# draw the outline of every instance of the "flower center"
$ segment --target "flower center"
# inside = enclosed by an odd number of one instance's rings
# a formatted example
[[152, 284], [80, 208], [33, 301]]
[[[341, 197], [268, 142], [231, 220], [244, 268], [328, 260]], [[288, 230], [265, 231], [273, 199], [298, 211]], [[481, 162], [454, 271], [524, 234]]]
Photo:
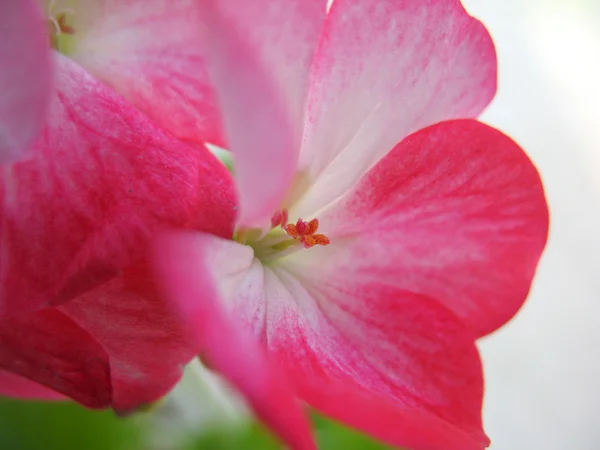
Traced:
[[276, 212], [271, 220], [271, 230], [265, 235], [251, 231], [247, 232], [242, 231], [235, 234], [234, 239], [240, 242], [252, 246], [255, 252], [255, 256], [265, 264], [267, 264], [303, 249], [308, 249], [317, 245], [326, 246], [331, 242], [325, 234], [318, 233], [319, 221], [315, 218], [307, 222], [299, 218], [295, 223], [288, 223], [288, 211], [284, 209]]
[[76, 31], [72, 25], [72, 20], [75, 12], [72, 8], [66, 7], [57, 7], [57, 0], [50, 0], [46, 9], [47, 13], [46, 15], [49, 25], [49, 35], [51, 47], [64, 54], [68, 54], [73, 44], [72, 39]]

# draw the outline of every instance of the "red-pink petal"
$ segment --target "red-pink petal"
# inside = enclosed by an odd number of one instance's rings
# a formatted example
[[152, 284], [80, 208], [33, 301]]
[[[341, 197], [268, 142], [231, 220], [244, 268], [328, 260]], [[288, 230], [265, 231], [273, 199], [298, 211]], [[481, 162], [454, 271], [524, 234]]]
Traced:
[[468, 15], [458, 0], [415, 1], [411, 0], [335, 0], [327, 17], [314, 65], [308, 102], [309, 116], [301, 158], [301, 166], [308, 169], [313, 180], [318, 178], [297, 211], [301, 217], [314, 212], [340, 195], [355, 183], [361, 175], [404, 137], [426, 126], [448, 119], [476, 117], [491, 100], [496, 90], [496, 59], [494, 46], [487, 31], [482, 24]]
[[34, 382], [26, 378], [21, 377], [10, 372], [0, 370], [0, 395], [3, 396], [22, 399], [41, 400], [66, 400], [65, 396], [40, 384]]
[[[433, 299], [407, 292], [373, 278], [363, 278], [321, 263], [313, 267], [315, 274], [310, 278], [288, 261], [272, 268], [273, 276], [265, 276], [267, 293], [264, 322], [269, 352], [285, 367], [299, 394], [313, 406], [353, 426], [363, 430], [393, 445], [406, 446], [418, 450], [481, 449], [488, 441], [481, 428], [481, 406], [483, 390], [481, 365], [471, 332], [451, 313]], [[329, 390], [334, 391], [350, 386], [347, 392], [349, 405], [384, 403], [380, 423], [357, 408], [345, 410], [331, 398], [321, 395]], [[423, 420], [432, 427], [423, 434]], [[396, 427], [383, 426], [399, 419]], [[260, 304], [261, 298], [254, 298], [254, 304]]]
[[103, 408], [110, 405], [112, 392], [110, 381], [109, 364], [109, 356], [101, 346], [84, 330], [69, 318], [56, 309], [51, 308], [12, 319], [8, 319], [0, 322], [0, 369], [27, 378], [68, 396], [88, 407]]
[[0, 28], [2, 32], [0, 43], [0, 91], [2, 95], [0, 102], [0, 164], [22, 159], [29, 149], [29, 146], [41, 130], [44, 124], [51, 90], [51, 57], [48, 40], [48, 27], [41, 13], [38, 2], [31, 0], [7, 0], [3, 3], [0, 18]]
[[173, 310], [172, 305], [156, 290], [153, 276], [143, 263], [124, 271], [123, 275], [59, 307], [61, 311], [89, 333], [105, 348], [110, 357], [112, 392], [111, 407], [120, 413], [129, 413], [144, 404], [152, 403], [167, 394], [181, 377], [183, 368], [197, 353], [198, 349], [195, 343], [186, 332], [186, 325]]
[[[266, 388], [247, 385], [261, 380], [244, 356], [252, 355], [243, 343], [225, 342], [225, 336], [236, 338], [247, 333], [258, 336], [267, 347], [272, 357], [287, 369], [287, 375], [304, 399], [326, 412], [395, 445], [417, 444], [416, 449], [482, 449], [487, 440], [481, 429], [482, 373], [472, 334], [455, 316], [434, 300], [358, 277], [350, 278], [343, 272], [317, 263], [313, 269], [327, 273], [327, 278], [316, 274], [313, 280], [298, 279], [292, 273], [297, 269], [291, 262], [294, 257], [264, 267], [255, 257], [249, 247], [202, 234], [196, 238], [183, 236], [170, 245], [179, 244], [177, 265], [160, 250], [164, 270], [173, 270], [171, 285], [173, 298], [180, 298], [184, 317], [196, 317], [196, 331], [204, 334], [197, 339], [222, 350], [216, 355], [226, 359], [221, 365], [237, 375], [243, 391], [252, 397]], [[325, 392], [345, 389], [349, 405], [364, 404], [371, 413], [379, 403], [385, 407], [380, 423], [357, 408], [341, 413], [342, 406]], [[211, 296], [215, 286], [199, 284], [207, 280], [216, 282], [220, 296], [215, 295], [215, 304], [199, 306], [188, 295]], [[222, 304], [235, 320], [236, 328], [220, 324], [222, 311], [212, 315], [218, 301]], [[263, 402], [272, 401], [269, 393], [262, 395]], [[391, 421], [400, 420], [395, 427], [389, 427]], [[422, 432], [425, 425], [431, 426], [427, 433]], [[323, 393], [323, 402], [317, 399]]]
[[402, 443], [402, 448], [417, 450], [482, 450], [489, 446], [489, 439], [481, 434], [471, 434], [460, 430], [432, 414], [398, 407], [388, 397], [371, 394], [362, 387], [355, 384], [329, 380], [320, 373], [308, 375], [302, 372], [293, 376], [299, 393], [306, 401], [328, 416], [338, 419], [348, 425], [362, 430], [374, 437], [391, 444]]
[[243, 228], [259, 228], [268, 223], [287, 192], [295, 173], [299, 144], [295, 137], [292, 119], [287, 111], [283, 96], [270, 73], [270, 68], [261, 61], [260, 49], [254, 48], [245, 38], [240, 27], [214, 7], [207, 4], [203, 14], [207, 24], [207, 69], [213, 82], [223, 117], [229, 148], [234, 154], [239, 197], [239, 211], [238, 225]]
[[192, 148], [167, 135], [112, 91], [65, 57], [57, 55], [56, 91], [53, 96], [48, 124], [35, 145], [36, 157], [31, 160], [0, 168], [0, 315], [18, 314], [49, 304], [57, 304], [75, 297], [119, 274], [120, 270], [139, 258], [149, 237], [158, 226], [186, 226], [230, 237], [234, 218], [232, 181], [225, 168], [205, 148]]
[[112, 87], [150, 117], [160, 126], [181, 138], [198, 142], [210, 142], [221, 146], [225, 145], [219, 112], [216, 107], [213, 91], [208, 81], [203, 58], [204, 47], [202, 21], [197, 0], [87, 0], [78, 2], [73, 18], [76, 41], [71, 57], [80, 63], [89, 71]]
[[546, 242], [548, 229], [548, 211], [541, 181], [535, 167], [520, 147], [500, 132], [481, 123], [468, 119], [440, 123], [417, 132], [399, 144], [338, 202], [320, 216], [320, 230], [331, 238], [332, 245], [301, 254], [295, 263], [305, 276], [326, 280], [330, 274], [341, 272], [349, 279], [376, 280], [409, 292], [433, 298], [453, 312], [479, 337], [499, 328], [516, 313], [527, 297], [538, 262]]
[[[198, 349], [209, 365], [218, 371], [244, 394], [259, 416], [292, 448], [300, 450], [315, 448], [310, 433], [309, 426], [285, 379], [280, 372], [269, 360], [252, 334], [247, 332], [241, 323], [234, 322], [224, 308], [228, 293], [252, 266], [253, 260], [252, 250], [245, 246], [208, 235], [192, 233], [166, 236], [157, 243], [156, 263], [163, 280], [166, 291], [188, 324], [190, 336], [197, 342]], [[221, 273], [222, 279], [215, 279], [214, 271]]]

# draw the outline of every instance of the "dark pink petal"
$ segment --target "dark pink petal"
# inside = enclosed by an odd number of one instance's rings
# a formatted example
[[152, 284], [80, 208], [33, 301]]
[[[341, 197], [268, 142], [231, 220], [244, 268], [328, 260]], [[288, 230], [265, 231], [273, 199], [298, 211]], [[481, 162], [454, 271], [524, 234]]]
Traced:
[[400, 408], [387, 397], [374, 395], [356, 384], [333, 381], [318, 373], [308, 376], [303, 372], [291, 376], [296, 380], [299, 396], [322, 412], [351, 426], [362, 430], [374, 437], [389, 443], [403, 443], [402, 448], [417, 450], [482, 450], [488, 447], [490, 440], [482, 434], [471, 434], [462, 431], [432, 414], [416, 411], [410, 408]]
[[334, 273], [344, 273], [349, 280], [374, 280], [408, 292], [433, 298], [453, 312], [479, 337], [501, 326], [515, 314], [527, 297], [538, 262], [546, 242], [548, 229], [548, 211], [541, 181], [535, 167], [520, 147], [500, 132], [474, 120], [458, 120], [440, 123], [415, 133], [399, 144], [338, 202], [320, 216], [320, 231], [328, 235], [332, 242], [331, 246], [302, 254], [294, 264], [306, 276], [325, 280]]
[[51, 308], [0, 322], [0, 369], [29, 379], [68, 396], [86, 406], [94, 408], [103, 408], [110, 405], [112, 392], [110, 381], [109, 364], [109, 356], [101, 346], [84, 330], [58, 310]]
[[225, 168], [205, 148], [192, 148], [168, 136], [112, 91], [65, 57], [57, 55], [56, 91], [53, 96], [48, 124], [35, 145], [36, 159], [0, 168], [0, 315], [18, 314], [44, 305], [55, 304], [74, 298], [114, 277], [144, 254], [146, 241], [158, 226], [172, 225], [200, 229], [226, 236], [231, 235], [234, 216], [232, 181]]
[[181, 138], [198, 142], [207, 141], [221, 146], [225, 145], [219, 113], [215, 105], [214, 94], [208, 81], [203, 59], [204, 45], [203, 28], [197, 0], [80, 0], [76, 6], [74, 18], [75, 44], [71, 56], [89, 71], [112, 87], [164, 128]]
[[292, 118], [287, 110], [283, 96], [270, 73], [270, 68], [261, 61], [260, 48], [254, 48], [245, 38], [241, 29], [214, 7], [209, 6], [211, 2], [206, 5], [203, 12], [207, 25], [207, 69], [213, 82], [223, 117], [229, 148], [234, 154], [240, 209], [238, 224], [241, 228], [259, 228], [267, 224], [285, 196], [294, 176], [300, 141], [295, 139]]
[[44, 386], [14, 374], [13, 373], [0, 370], [0, 395], [3, 396], [22, 399], [41, 400], [66, 400], [65, 396], [55, 391]]
[[[183, 234], [166, 236], [157, 243], [156, 263], [163, 280], [166, 291], [189, 326], [189, 331], [203, 357], [212, 368], [218, 371], [243, 393], [256, 412], [291, 448], [301, 450], [315, 448], [310, 433], [309, 425], [284, 377], [269, 360], [252, 334], [245, 331], [242, 323], [233, 322], [224, 308], [230, 290], [238, 288], [237, 283], [253, 265], [253, 252], [249, 247], [200, 233]], [[254, 292], [253, 286], [245, 286], [244, 292]], [[215, 279], [215, 271], [221, 274], [221, 279]]]
[[172, 306], [155, 288], [154, 276], [141, 264], [124, 271], [122, 275], [58, 308], [94, 337], [106, 350], [110, 356], [110, 367], [113, 393], [111, 406], [119, 413], [129, 413], [143, 405], [156, 401], [167, 393], [181, 377], [183, 368], [197, 353], [198, 349], [195, 343], [186, 332], [185, 324], [173, 310]]
[[302, 217], [319, 209], [343, 193], [391, 148], [411, 133], [442, 120], [476, 117], [491, 100], [496, 90], [496, 59], [494, 46], [487, 31], [481, 23], [469, 16], [458, 0], [335, 0], [327, 17], [313, 69], [310, 94], [308, 100], [309, 116], [300, 165], [308, 170], [310, 178], [317, 181], [303, 201], [298, 214]]
[[0, 91], [2, 95], [0, 102], [0, 164], [22, 159], [29, 149], [29, 146], [41, 130], [44, 124], [51, 91], [51, 54], [49, 50], [48, 26], [42, 15], [37, 1], [29, 0], [5, 0], [2, 5], [2, 14], [0, 14], [0, 27], [2, 34], [0, 41]]

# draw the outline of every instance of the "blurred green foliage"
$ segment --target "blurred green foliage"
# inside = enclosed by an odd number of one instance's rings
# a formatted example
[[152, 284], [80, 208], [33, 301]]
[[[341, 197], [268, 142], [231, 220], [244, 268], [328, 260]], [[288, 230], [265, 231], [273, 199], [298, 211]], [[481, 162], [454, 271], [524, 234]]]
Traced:
[[[148, 427], [147, 415], [124, 419], [116, 417], [111, 411], [91, 411], [71, 403], [48, 403], [24, 402], [0, 398], [0, 450], [148, 450], [148, 436], [144, 436], [144, 426]], [[280, 450], [284, 447], [263, 427], [255, 422], [231, 427], [210, 430], [180, 446], [182, 450], [242, 450], [247, 449]], [[362, 434], [315, 414], [313, 420], [319, 449], [370, 450], [382, 450], [391, 448], [375, 442]]]
[[[254, 423], [244, 426], [239, 426], [234, 428], [213, 430], [188, 445], [184, 450], [231, 450], [250, 449], [273, 450], [282, 450], [282, 446], [261, 424]], [[314, 432], [319, 449], [324, 450], [330, 449], [357, 450], [384, 450], [393, 448], [376, 442], [363, 434], [345, 427], [317, 414], [313, 414]]]
[[0, 449], [5, 450], [128, 450], [139, 448], [135, 444], [140, 441], [142, 430], [134, 420], [117, 418], [111, 411], [91, 411], [72, 403], [42, 403], [0, 399]]

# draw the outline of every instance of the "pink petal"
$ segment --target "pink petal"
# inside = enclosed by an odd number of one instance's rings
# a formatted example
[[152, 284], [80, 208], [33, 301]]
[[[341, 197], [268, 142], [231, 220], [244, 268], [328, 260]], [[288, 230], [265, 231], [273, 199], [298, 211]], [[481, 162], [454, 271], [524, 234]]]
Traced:
[[119, 413], [130, 413], [145, 404], [152, 403], [168, 393], [181, 377], [183, 366], [196, 356], [198, 348], [186, 333], [185, 325], [173, 311], [171, 304], [155, 290], [154, 276], [141, 264], [124, 271], [122, 275], [58, 308], [94, 337], [106, 350], [110, 356], [110, 367], [113, 393], [111, 406]]
[[[248, 42], [251, 49], [268, 70], [273, 82], [277, 87], [277, 92], [282, 94], [285, 107], [296, 133], [296, 140], [301, 137], [311, 64], [317, 45], [326, 14], [326, 0], [256, 0], [249, 2], [240, 2], [236, 0], [211, 0], [230, 27], [234, 27], [243, 40]], [[253, 106], [258, 108], [262, 101]], [[205, 19], [210, 22], [210, 16]]]
[[49, 50], [47, 26], [37, 3], [31, 0], [9, 0], [4, 2], [0, 16], [0, 28], [3, 33], [0, 42], [0, 90], [2, 97], [0, 104], [0, 164], [14, 161], [23, 157], [29, 149], [29, 146], [41, 130], [44, 124], [51, 90], [51, 55]]
[[62, 303], [118, 275], [120, 270], [139, 258], [150, 235], [159, 226], [182, 226], [204, 230], [226, 236], [231, 236], [234, 214], [231, 178], [224, 167], [203, 148], [192, 148], [163, 133], [140, 113], [78, 66], [57, 54], [56, 90], [53, 97], [48, 125], [35, 145], [36, 159], [0, 168], [0, 315], [19, 314], [44, 305]]
[[41, 400], [66, 400], [65, 396], [44, 386], [14, 374], [13, 373], [0, 370], [0, 395], [3, 396], [22, 399]]
[[[189, 331], [210, 367], [216, 369], [244, 394], [259, 416], [291, 447], [299, 450], [316, 448], [310, 436], [309, 425], [284, 377], [268, 359], [251, 334], [246, 332], [240, 323], [235, 323], [224, 309], [222, 302], [227, 302], [227, 295], [237, 288], [237, 283], [253, 266], [253, 252], [249, 247], [200, 233], [165, 236], [157, 245], [156, 262], [167, 293], [189, 325]], [[247, 286], [247, 292], [253, 292], [253, 286]], [[221, 276], [217, 279], [213, 273], [217, 273]]]
[[412, 132], [440, 121], [455, 118], [476, 117], [491, 100], [496, 90], [496, 59], [494, 46], [487, 31], [482, 24], [468, 15], [458, 0], [415, 1], [411, 0], [336, 0], [328, 15], [314, 65], [309, 100], [309, 116], [300, 166], [308, 169], [315, 183], [299, 207], [298, 216], [303, 217], [334, 200], [352, 185], [391, 148]]
[[111, 389], [108, 363], [109, 357], [101, 346], [85, 331], [58, 310], [51, 308], [31, 314], [0, 322], [0, 369], [29, 379], [70, 397], [88, 407], [103, 408], [110, 405], [111, 397]]
[[241, 9], [239, 2], [223, 0], [207, 3], [203, 11], [208, 30], [207, 43], [207, 68], [214, 85], [223, 116], [229, 146], [235, 157], [240, 203], [239, 225], [245, 228], [260, 227], [267, 223], [286, 195], [295, 173], [300, 141], [301, 119], [309, 60], [324, 11], [324, 2], [315, 0], [274, 2], [267, 1], [247, 2]]
[[[360, 277], [323, 262], [314, 264], [311, 276], [291, 264], [293, 257], [281, 265], [273, 268], [274, 278], [267, 278], [267, 301], [264, 332], [270, 353], [284, 366], [302, 398], [317, 408], [392, 445], [405, 446], [418, 450], [482, 449], [488, 441], [481, 428], [481, 406], [483, 391], [481, 366], [471, 333], [448, 311], [432, 299], [407, 292], [373, 278]], [[345, 409], [335, 394], [338, 389], [346, 393], [349, 408]], [[376, 418], [366, 415], [367, 411], [373, 412], [379, 403], [383, 408]], [[364, 405], [368, 410], [361, 410], [356, 405]], [[424, 423], [430, 426], [424, 433]]]
[[198, 142], [208, 141], [221, 146], [225, 145], [221, 122], [212, 89], [208, 81], [202, 54], [205, 45], [198, 2], [193, 0], [88, 0], [78, 2], [74, 17], [76, 44], [71, 56], [93, 74], [115, 89], [162, 127], [181, 138]]
[[415, 450], [482, 450], [489, 446], [489, 439], [481, 434], [471, 434], [462, 431], [432, 414], [398, 407], [388, 398], [371, 394], [356, 384], [333, 381], [318, 373], [307, 376], [303, 371], [294, 376], [300, 395], [309, 403], [327, 415], [366, 432], [370, 435], [388, 443], [402, 443], [403, 447]]
[[[209, 352], [207, 358], [218, 357], [219, 369], [230, 376], [250, 398], [272, 402], [271, 392], [261, 385], [263, 369], [254, 367], [257, 363], [245, 332], [259, 336], [273, 357], [287, 369], [287, 375], [304, 399], [333, 416], [395, 445], [415, 444], [415, 449], [466, 450], [483, 448], [488, 441], [481, 429], [482, 376], [480, 363], [471, 332], [464, 327], [457, 318], [434, 300], [358, 277], [350, 278], [345, 273], [317, 263], [314, 281], [295, 278], [291, 272], [298, 268], [291, 264], [295, 256], [267, 268], [254, 258], [249, 247], [205, 235], [173, 237], [170, 244], [178, 251], [168, 250], [169, 241], [160, 248], [161, 265], [165, 274], [171, 273], [169, 284], [173, 298], [180, 298], [183, 317], [196, 317], [194, 330]], [[206, 300], [217, 296], [211, 283], [216, 279], [223, 304], [236, 320], [233, 328], [214, 303], [210, 305]], [[340, 391], [345, 395], [350, 409], [345, 410], [341, 399], [335, 395]], [[204, 295], [205, 303], [199, 306], [192, 295]], [[366, 412], [373, 413], [379, 405], [382, 409], [374, 418]], [[321, 269], [328, 277], [319, 276]]]
[[440, 123], [413, 134], [398, 145], [335, 205], [320, 216], [320, 230], [328, 235], [332, 242], [330, 246], [300, 255], [297, 259], [297, 269], [309, 276], [325, 280], [334, 272], [342, 272], [350, 279], [375, 280], [408, 292], [433, 298], [453, 312], [479, 337], [501, 326], [515, 314], [527, 297], [538, 262], [546, 242], [548, 229], [548, 212], [541, 181], [536, 169], [520, 147], [500, 132], [473, 120], [458, 120]]

